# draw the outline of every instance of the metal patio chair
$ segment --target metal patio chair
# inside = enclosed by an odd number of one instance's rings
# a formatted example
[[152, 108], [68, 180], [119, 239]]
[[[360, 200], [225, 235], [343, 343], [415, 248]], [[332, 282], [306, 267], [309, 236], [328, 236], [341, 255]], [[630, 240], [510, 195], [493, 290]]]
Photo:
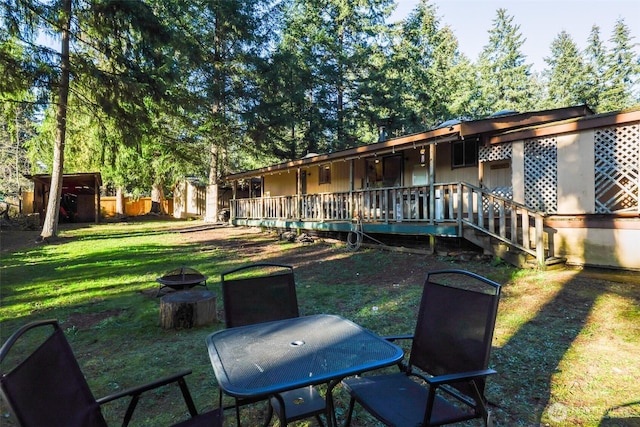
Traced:
[[414, 335], [386, 337], [390, 340], [412, 339], [411, 348], [408, 361], [403, 362], [401, 372], [344, 379], [342, 383], [351, 396], [346, 426], [350, 425], [354, 408], [356, 402], [387, 426], [430, 426], [454, 423], [481, 417], [487, 426], [492, 425], [491, 415], [487, 408], [487, 401], [484, 394], [486, 376], [497, 373], [489, 365], [492, 340], [497, 313], [500, 291], [500, 285], [479, 275], [463, 270], [440, 270], [427, 273]]
[[[102, 398], [96, 399], [92, 393], [68, 342], [63, 331], [56, 320], [44, 320], [26, 324], [13, 333], [0, 349], [0, 391], [14, 418], [21, 427], [107, 427], [100, 406], [108, 402], [129, 396], [131, 399], [123, 419], [123, 427], [128, 425], [142, 393], [168, 384], [177, 383], [180, 388], [191, 417], [175, 426], [222, 426], [222, 411], [218, 409], [202, 414], [198, 414], [184, 377], [192, 372], [187, 371], [143, 385], [118, 392]], [[17, 355], [27, 347], [33, 348], [38, 346], [26, 357], [20, 359]], [[5, 370], [4, 365], [11, 365], [10, 369]], [[12, 357], [6, 358], [13, 348]]]
[[[221, 282], [223, 297], [225, 325], [227, 328], [298, 317], [299, 313], [293, 266], [273, 263], [255, 263], [224, 272], [221, 276]], [[270, 399], [270, 404], [265, 425], [269, 423], [275, 411], [282, 425], [306, 418], [315, 417], [320, 425], [323, 425], [321, 414], [328, 416], [326, 402], [315, 387], [306, 387], [282, 393]], [[236, 399], [236, 410], [237, 424], [240, 425], [240, 406], [265, 400], [266, 395], [264, 399]], [[284, 414], [287, 419], [283, 419], [282, 402], [284, 402]], [[222, 392], [219, 399], [222, 401]]]

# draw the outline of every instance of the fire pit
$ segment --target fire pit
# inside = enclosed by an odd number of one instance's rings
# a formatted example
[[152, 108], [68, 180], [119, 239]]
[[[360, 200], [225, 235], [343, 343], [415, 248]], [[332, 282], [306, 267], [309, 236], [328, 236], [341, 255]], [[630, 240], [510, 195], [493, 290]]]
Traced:
[[181, 268], [171, 271], [155, 280], [160, 284], [157, 295], [158, 297], [162, 290], [167, 287], [174, 290], [189, 289], [197, 285], [203, 286], [207, 288], [206, 283], [207, 277], [196, 270], [188, 267], [182, 266]]

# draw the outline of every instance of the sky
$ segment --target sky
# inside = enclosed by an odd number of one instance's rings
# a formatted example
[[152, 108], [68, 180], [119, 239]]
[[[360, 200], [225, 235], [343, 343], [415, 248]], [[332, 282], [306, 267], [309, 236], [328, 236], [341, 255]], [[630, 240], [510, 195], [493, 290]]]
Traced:
[[[606, 48], [610, 47], [609, 40], [612, 36], [615, 24], [621, 17], [629, 29], [637, 52], [640, 56], [640, 0], [429, 0], [436, 8], [436, 13], [440, 20], [441, 27], [449, 24], [458, 40], [460, 50], [474, 62], [483, 48], [488, 42], [488, 31], [492, 28], [497, 9], [502, 8], [506, 9], [508, 15], [513, 17], [513, 25], [520, 25], [520, 32], [525, 40], [521, 50], [526, 57], [526, 62], [532, 64], [534, 71], [542, 71], [546, 66], [544, 58], [551, 55], [550, 45], [560, 32], [566, 30], [581, 51], [587, 46], [587, 40], [594, 24], [600, 26], [600, 38]], [[395, 0], [398, 5], [392, 17], [392, 21], [403, 19], [416, 7], [420, 0]]]

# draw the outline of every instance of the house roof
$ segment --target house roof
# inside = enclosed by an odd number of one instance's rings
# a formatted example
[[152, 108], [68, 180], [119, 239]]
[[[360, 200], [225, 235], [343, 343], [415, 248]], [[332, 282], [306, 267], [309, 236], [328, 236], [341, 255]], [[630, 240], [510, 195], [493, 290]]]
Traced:
[[248, 178], [294, 168], [324, 163], [337, 160], [344, 160], [394, 152], [396, 150], [444, 142], [449, 142], [471, 137], [482, 137], [484, 142], [493, 135], [500, 133], [529, 128], [535, 125], [540, 125], [593, 115], [593, 111], [586, 106], [576, 106], [563, 108], [523, 113], [507, 111], [482, 119], [469, 121], [456, 121], [446, 122], [433, 129], [423, 132], [395, 138], [380, 142], [331, 153], [309, 156], [299, 159], [257, 169], [227, 175], [226, 179], [230, 181]]
[[489, 143], [496, 144], [519, 140], [540, 138], [552, 135], [557, 135], [582, 131], [582, 130], [613, 126], [619, 124], [635, 122], [640, 122], [640, 107], [636, 107], [632, 109], [615, 112], [573, 118], [515, 129], [491, 136], [488, 140]]

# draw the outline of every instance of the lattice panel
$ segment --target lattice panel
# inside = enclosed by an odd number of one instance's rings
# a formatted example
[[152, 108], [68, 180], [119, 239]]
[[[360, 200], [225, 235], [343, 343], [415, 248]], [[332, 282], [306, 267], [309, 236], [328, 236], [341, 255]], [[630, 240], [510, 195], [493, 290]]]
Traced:
[[525, 203], [527, 207], [547, 213], [557, 213], [557, 141], [555, 137], [551, 137], [537, 140], [525, 140], [524, 153], [525, 185]]
[[[491, 189], [490, 188], [490, 192], [495, 195], [503, 197], [509, 200], [513, 200], [513, 191], [512, 187], [496, 187]], [[488, 198], [484, 197], [482, 202], [483, 206], [483, 210], [485, 214], [489, 212], [489, 206], [490, 202]], [[501, 202], [494, 200], [493, 207], [494, 212], [499, 212]], [[506, 208], [504, 212], [510, 212], [510, 208]]]
[[482, 162], [494, 161], [512, 159], [512, 146], [511, 142], [506, 144], [496, 144], [489, 146], [484, 146], [484, 145], [479, 148], [479, 161]]
[[640, 177], [639, 171], [640, 163], [640, 124], [626, 126], [605, 128], [596, 130], [595, 135], [595, 208], [597, 213], [628, 212], [638, 212]]

